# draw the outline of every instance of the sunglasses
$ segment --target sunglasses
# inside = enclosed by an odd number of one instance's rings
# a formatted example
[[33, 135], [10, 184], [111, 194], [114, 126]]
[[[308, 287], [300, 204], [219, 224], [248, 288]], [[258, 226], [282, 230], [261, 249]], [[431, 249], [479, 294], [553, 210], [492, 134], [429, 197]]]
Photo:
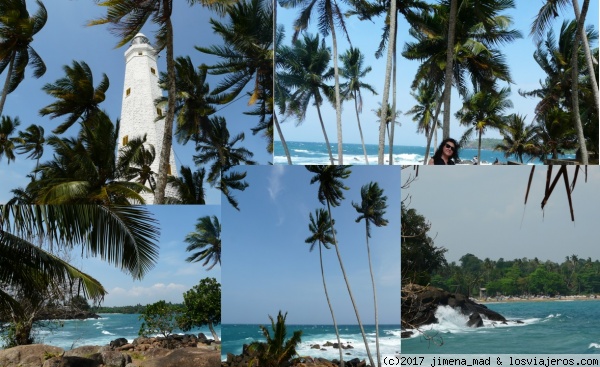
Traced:
[[452, 149], [450, 150], [455, 151], [455, 147], [446, 143], [445, 146], [445, 148]]

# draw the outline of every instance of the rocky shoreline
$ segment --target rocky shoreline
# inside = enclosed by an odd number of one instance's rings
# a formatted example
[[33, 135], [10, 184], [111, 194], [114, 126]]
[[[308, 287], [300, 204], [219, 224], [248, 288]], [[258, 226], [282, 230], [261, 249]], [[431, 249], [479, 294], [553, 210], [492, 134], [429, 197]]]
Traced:
[[138, 337], [130, 344], [126, 338], [114, 339], [109, 345], [101, 346], [85, 346], [66, 351], [57, 347], [39, 344], [20, 346], [0, 351], [0, 366], [5, 367], [161, 367], [217, 367], [221, 366], [220, 355], [220, 344], [200, 333], [199, 335], [173, 335], [166, 338], [161, 337], [149, 338]]
[[410, 284], [402, 288], [401, 297], [402, 323], [401, 326], [401, 338], [412, 337], [415, 329], [438, 322], [435, 313], [439, 306], [449, 306], [465, 315], [469, 317], [466, 326], [473, 327], [482, 327], [484, 318], [491, 321], [506, 324], [510, 322], [521, 323], [521, 321], [508, 321], [505, 317], [481, 304], [475, 302], [464, 295], [456, 293], [451, 293], [435, 287], [429, 286], [422, 286], [414, 284]]

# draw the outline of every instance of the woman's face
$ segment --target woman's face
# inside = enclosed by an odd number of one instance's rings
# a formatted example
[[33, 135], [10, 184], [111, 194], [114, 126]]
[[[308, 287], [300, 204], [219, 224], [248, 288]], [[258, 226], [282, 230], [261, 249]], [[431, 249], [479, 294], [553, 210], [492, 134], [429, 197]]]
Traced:
[[456, 148], [453, 142], [451, 141], [447, 141], [444, 145], [442, 149], [442, 154], [447, 157], [452, 157]]

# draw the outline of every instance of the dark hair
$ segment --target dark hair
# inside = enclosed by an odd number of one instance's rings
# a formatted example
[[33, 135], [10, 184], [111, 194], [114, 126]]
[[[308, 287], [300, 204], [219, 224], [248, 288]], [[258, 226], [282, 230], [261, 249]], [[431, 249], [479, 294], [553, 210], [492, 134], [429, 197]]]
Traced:
[[453, 155], [450, 157], [456, 162], [460, 161], [459, 160], [459, 151], [460, 147], [456, 140], [455, 140], [451, 138], [445, 138], [441, 143], [435, 152], [433, 156], [433, 159], [440, 159], [442, 154], [442, 150], [447, 142], [451, 142], [453, 143], [455, 148], [454, 151]]

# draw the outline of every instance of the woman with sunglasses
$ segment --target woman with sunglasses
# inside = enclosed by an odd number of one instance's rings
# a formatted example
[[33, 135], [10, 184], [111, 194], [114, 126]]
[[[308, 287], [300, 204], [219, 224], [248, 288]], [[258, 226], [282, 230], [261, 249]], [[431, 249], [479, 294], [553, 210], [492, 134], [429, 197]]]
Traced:
[[455, 161], [458, 162], [459, 158], [458, 152], [459, 148], [458, 144], [453, 138], [448, 138], [444, 139], [428, 163], [430, 165], [455, 165]]

